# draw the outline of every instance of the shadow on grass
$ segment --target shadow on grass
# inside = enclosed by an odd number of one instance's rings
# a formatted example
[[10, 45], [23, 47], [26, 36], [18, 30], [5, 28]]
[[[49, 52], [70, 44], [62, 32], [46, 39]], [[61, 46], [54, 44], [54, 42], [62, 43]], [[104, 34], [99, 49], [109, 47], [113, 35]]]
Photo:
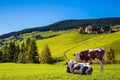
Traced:
[[56, 58], [52, 58], [52, 64], [57, 64], [55, 63], [61, 62], [65, 60], [64, 57], [60, 57]]

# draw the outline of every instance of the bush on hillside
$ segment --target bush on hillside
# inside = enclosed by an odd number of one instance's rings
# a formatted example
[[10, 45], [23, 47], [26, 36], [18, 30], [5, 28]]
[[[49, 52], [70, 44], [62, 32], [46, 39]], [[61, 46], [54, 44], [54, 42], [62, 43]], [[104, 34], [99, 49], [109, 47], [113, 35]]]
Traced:
[[110, 64], [116, 63], [115, 57], [115, 53], [113, 49], [111, 48], [110, 47], [107, 51], [107, 63]]

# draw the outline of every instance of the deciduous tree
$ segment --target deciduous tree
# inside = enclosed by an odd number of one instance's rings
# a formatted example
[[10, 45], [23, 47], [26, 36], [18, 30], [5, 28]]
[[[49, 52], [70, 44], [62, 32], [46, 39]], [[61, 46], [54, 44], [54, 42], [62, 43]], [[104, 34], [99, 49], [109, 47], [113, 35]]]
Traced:
[[41, 63], [51, 63], [51, 55], [50, 50], [47, 44], [45, 44], [43, 48], [42, 48], [40, 60], [41, 60]]

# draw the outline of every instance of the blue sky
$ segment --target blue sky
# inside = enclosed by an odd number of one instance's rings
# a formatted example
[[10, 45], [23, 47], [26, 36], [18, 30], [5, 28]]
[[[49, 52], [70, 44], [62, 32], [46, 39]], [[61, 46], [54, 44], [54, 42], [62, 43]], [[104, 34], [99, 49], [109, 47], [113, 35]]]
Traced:
[[113, 17], [120, 17], [120, 0], [0, 0], [0, 35], [14, 31], [18, 31], [27, 28], [29, 28], [41, 26], [45, 26], [53, 23], [59, 21], [69, 19], [81, 19], [96, 18]]

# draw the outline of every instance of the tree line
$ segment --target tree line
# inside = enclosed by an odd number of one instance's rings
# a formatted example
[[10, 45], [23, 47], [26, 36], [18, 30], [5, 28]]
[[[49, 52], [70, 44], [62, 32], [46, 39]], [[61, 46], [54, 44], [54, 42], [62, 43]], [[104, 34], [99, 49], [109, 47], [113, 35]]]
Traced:
[[[22, 63], [52, 63], [52, 61], [50, 49], [46, 43], [39, 54], [38, 49], [38, 48], [36, 44], [36, 42], [34, 38], [27, 38], [26, 41], [20, 44], [15, 43], [15, 41], [10, 41], [10, 42], [5, 44], [4, 46], [0, 51], [0, 62], [7, 62]], [[106, 52], [107, 54], [106, 59], [107, 57], [107, 62], [108, 64], [117, 63], [115, 59], [115, 53], [113, 49], [112, 48], [108, 48]]]
[[15, 41], [10, 41], [10, 42], [5, 44], [3, 48], [0, 50], [0, 62], [7, 62], [22, 63], [51, 63], [52, 59], [51, 60], [51, 55], [50, 50], [47, 44], [45, 45], [39, 55], [38, 51], [38, 47], [37, 47], [35, 39], [31, 38], [27, 38], [26, 40], [27, 41], [20, 44], [20, 45], [14, 42]]

